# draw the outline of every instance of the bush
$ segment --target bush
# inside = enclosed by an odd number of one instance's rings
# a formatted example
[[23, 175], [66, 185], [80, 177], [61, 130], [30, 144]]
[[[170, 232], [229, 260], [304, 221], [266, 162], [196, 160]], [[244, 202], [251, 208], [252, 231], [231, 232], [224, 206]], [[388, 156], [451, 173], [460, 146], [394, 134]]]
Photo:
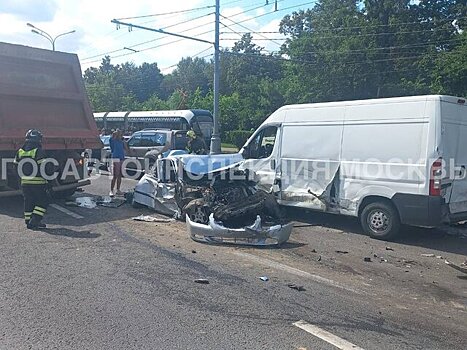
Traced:
[[229, 143], [233, 144], [240, 150], [243, 146], [249, 137], [252, 135], [253, 131], [241, 130], [234, 130], [232, 131], [226, 132], [226, 141]]

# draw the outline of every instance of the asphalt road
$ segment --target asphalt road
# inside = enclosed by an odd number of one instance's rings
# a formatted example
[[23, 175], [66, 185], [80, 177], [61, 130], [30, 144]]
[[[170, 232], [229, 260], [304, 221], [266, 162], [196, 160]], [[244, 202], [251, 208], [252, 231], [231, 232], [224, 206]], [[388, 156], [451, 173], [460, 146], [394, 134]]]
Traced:
[[[152, 214], [150, 210], [129, 207], [85, 209], [67, 206], [61, 201], [47, 215], [48, 230], [36, 232], [25, 229], [22, 217], [21, 199], [1, 200], [0, 207], [1, 242], [0, 249], [0, 349], [337, 349], [465, 349], [467, 338], [467, 279], [443, 264], [445, 258], [460, 263], [467, 255], [466, 240], [461, 229], [458, 235], [447, 235], [437, 230], [406, 229], [400, 242], [391, 243], [375, 241], [361, 234], [355, 220], [301, 212], [290, 213], [298, 220], [290, 242], [278, 249], [243, 248], [232, 246], [214, 246], [196, 243], [187, 236], [183, 222], [151, 223], [132, 221], [132, 217], [142, 214]], [[81, 195], [107, 194], [108, 179], [100, 178]], [[289, 288], [290, 283], [304, 287], [302, 291]], [[194, 283], [197, 278], [207, 279], [209, 284]], [[135, 182], [125, 181], [125, 188], [130, 189]], [[261, 281], [259, 276], [268, 276], [268, 281]], [[363, 257], [370, 257], [372, 262], [364, 262]], [[435, 257], [422, 256], [433, 253]]]

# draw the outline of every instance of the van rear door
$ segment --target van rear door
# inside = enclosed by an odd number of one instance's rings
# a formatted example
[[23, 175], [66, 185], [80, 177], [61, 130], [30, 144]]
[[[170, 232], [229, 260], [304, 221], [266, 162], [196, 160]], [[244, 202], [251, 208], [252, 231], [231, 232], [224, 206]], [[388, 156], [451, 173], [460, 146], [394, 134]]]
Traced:
[[441, 118], [442, 126], [441, 130], [443, 150], [443, 158], [446, 163], [446, 167], [451, 184], [446, 190], [444, 196], [445, 200], [449, 205], [450, 213], [454, 215], [467, 212], [467, 178], [466, 174], [467, 162], [467, 107], [464, 99], [448, 98], [442, 97], [441, 104]]

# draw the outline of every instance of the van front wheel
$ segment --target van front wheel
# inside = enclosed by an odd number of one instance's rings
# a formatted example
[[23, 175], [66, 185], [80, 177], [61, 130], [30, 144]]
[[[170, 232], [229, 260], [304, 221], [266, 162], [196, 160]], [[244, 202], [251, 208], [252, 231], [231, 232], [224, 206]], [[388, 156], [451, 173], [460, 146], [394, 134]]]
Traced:
[[360, 215], [360, 222], [365, 232], [369, 234], [372, 238], [384, 240], [389, 240], [393, 239], [398, 235], [400, 228], [400, 220], [396, 209], [389, 203], [384, 202], [374, 202], [365, 206]]

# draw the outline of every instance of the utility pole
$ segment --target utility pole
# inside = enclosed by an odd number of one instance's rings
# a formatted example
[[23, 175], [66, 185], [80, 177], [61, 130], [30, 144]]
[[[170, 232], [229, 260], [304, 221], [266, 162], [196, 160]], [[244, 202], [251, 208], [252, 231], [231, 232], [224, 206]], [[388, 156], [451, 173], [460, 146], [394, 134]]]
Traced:
[[220, 63], [219, 54], [220, 56], [219, 39], [220, 7], [220, 0], [216, 0], [215, 17], [215, 33], [214, 50], [215, 48], [214, 57], [214, 120], [214, 124], [213, 133], [211, 139], [211, 143], [210, 150], [211, 154], [217, 154], [221, 153], [221, 144], [219, 122], [220, 118], [219, 101], [219, 97], [220, 91], [219, 87], [220, 83]]
[[[221, 144], [219, 123], [220, 117], [219, 103], [220, 85], [220, 47], [219, 42], [220, 28], [220, 0], [215, 0], [215, 39], [214, 43], [209, 41], [180, 34], [168, 32], [162, 29], [156, 29], [134, 24], [122, 22], [116, 19], [111, 20], [111, 23], [117, 24], [117, 30], [120, 25], [128, 26], [130, 30], [134, 28], [142, 29], [182, 38], [214, 45], [214, 92], [213, 90], [214, 98], [214, 111], [213, 109], [214, 117], [213, 133], [211, 139], [210, 150], [211, 154], [217, 154], [221, 153]], [[123, 49], [133, 50], [133, 49], [126, 47]]]

